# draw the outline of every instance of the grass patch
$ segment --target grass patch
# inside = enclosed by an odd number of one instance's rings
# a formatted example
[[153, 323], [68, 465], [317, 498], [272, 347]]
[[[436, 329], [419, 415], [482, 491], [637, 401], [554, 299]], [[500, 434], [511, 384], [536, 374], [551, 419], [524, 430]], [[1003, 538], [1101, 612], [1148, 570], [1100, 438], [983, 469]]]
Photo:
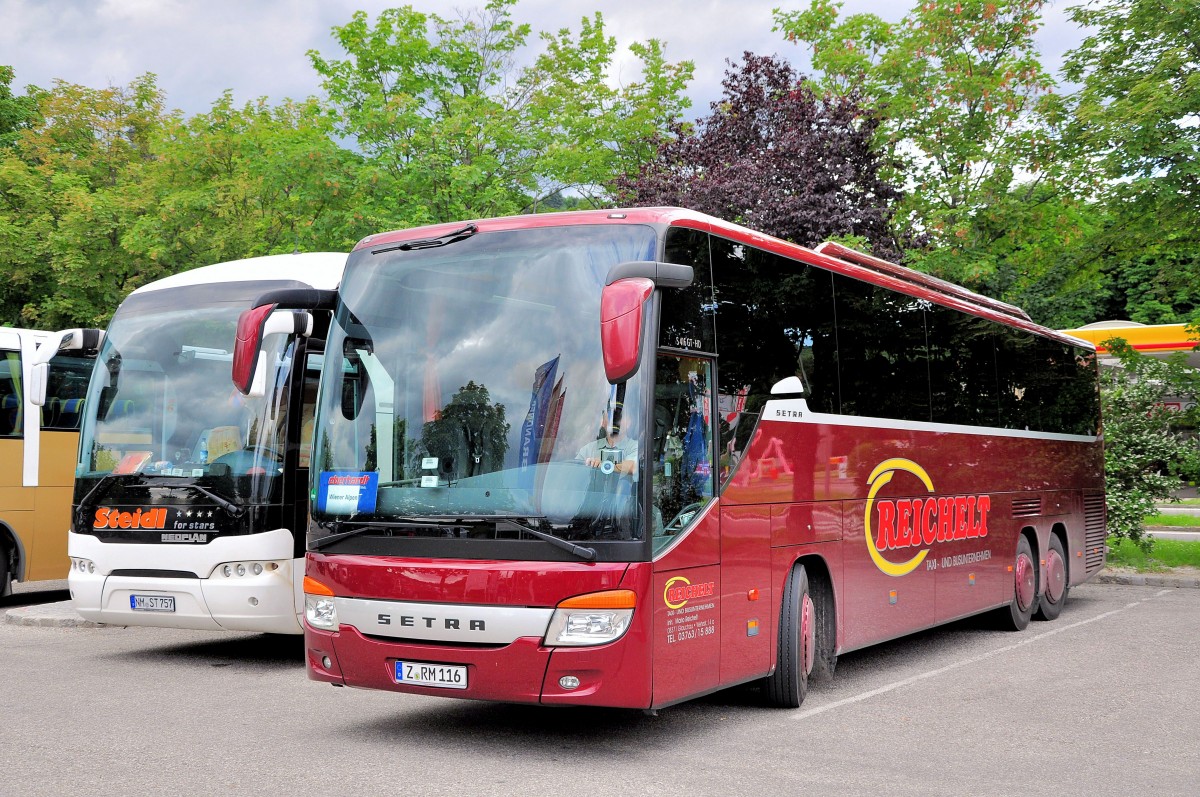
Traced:
[[1191, 528], [1200, 527], [1200, 516], [1168, 514], [1154, 514], [1145, 518], [1144, 525], [1150, 527], [1187, 527]]
[[1178, 567], [1187, 567], [1200, 568], [1200, 542], [1160, 539], [1155, 539], [1150, 553], [1143, 552], [1141, 548], [1129, 541], [1118, 541], [1110, 536], [1108, 540], [1109, 548], [1107, 563], [1113, 567], [1128, 567], [1140, 572], [1156, 572]]

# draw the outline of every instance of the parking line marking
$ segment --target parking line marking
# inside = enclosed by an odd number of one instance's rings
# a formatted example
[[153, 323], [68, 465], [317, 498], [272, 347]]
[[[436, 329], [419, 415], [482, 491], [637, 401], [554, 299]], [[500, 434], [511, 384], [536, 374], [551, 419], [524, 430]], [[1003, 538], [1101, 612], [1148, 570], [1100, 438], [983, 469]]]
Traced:
[[[803, 719], [847, 705], [854, 704], [957, 669], [975, 664], [1033, 643], [1048, 637], [1107, 618], [1140, 605], [1154, 598], [1147, 598], [1101, 614], [1090, 618], [1054, 628], [1000, 648], [929, 671], [871, 690], [824, 705], [801, 711], [791, 716], [795, 719]], [[1171, 591], [1165, 590], [1152, 597], [1158, 597]]]

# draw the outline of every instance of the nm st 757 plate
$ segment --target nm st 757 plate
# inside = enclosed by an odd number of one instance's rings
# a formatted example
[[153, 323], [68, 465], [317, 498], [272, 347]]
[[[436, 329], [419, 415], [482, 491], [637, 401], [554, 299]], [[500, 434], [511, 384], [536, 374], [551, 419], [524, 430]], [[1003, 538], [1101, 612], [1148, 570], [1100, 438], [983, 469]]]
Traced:
[[150, 595], [131, 594], [130, 599], [130, 608], [134, 611], [161, 612], [174, 613], [176, 609], [174, 596]]

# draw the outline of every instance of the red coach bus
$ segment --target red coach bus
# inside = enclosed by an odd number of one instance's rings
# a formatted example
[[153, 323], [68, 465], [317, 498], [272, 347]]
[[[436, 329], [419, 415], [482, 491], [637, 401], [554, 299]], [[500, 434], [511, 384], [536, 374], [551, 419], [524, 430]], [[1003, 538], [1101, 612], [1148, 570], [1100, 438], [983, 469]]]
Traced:
[[[310, 678], [339, 685], [488, 700], [655, 709], [736, 684], [758, 682], [771, 705], [799, 706], [811, 678], [830, 675], [839, 654], [987, 610], [1015, 629], [1058, 615], [1072, 587], [1104, 564], [1104, 498], [1095, 351], [1092, 345], [1036, 325], [1019, 309], [837, 245], [806, 249], [689, 210], [659, 208], [524, 216], [414, 229], [368, 237], [351, 253], [337, 297], [316, 412], [305, 585], [307, 665]], [[266, 297], [244, 317], [234, 367], [254, 361], [256, 326], [303, 303], [273, 304]]]

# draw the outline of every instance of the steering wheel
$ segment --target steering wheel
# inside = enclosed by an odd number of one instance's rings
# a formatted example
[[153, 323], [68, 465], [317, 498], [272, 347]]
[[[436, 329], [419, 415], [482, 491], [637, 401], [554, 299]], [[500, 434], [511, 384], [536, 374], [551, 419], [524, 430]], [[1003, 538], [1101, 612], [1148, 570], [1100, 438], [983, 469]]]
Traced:
[[697, 501], [684, 506], [664, 528], [663, 534], [668, 535], [673, 535], [682, 529], [694, 516], [705, 505], [704, 502]]

